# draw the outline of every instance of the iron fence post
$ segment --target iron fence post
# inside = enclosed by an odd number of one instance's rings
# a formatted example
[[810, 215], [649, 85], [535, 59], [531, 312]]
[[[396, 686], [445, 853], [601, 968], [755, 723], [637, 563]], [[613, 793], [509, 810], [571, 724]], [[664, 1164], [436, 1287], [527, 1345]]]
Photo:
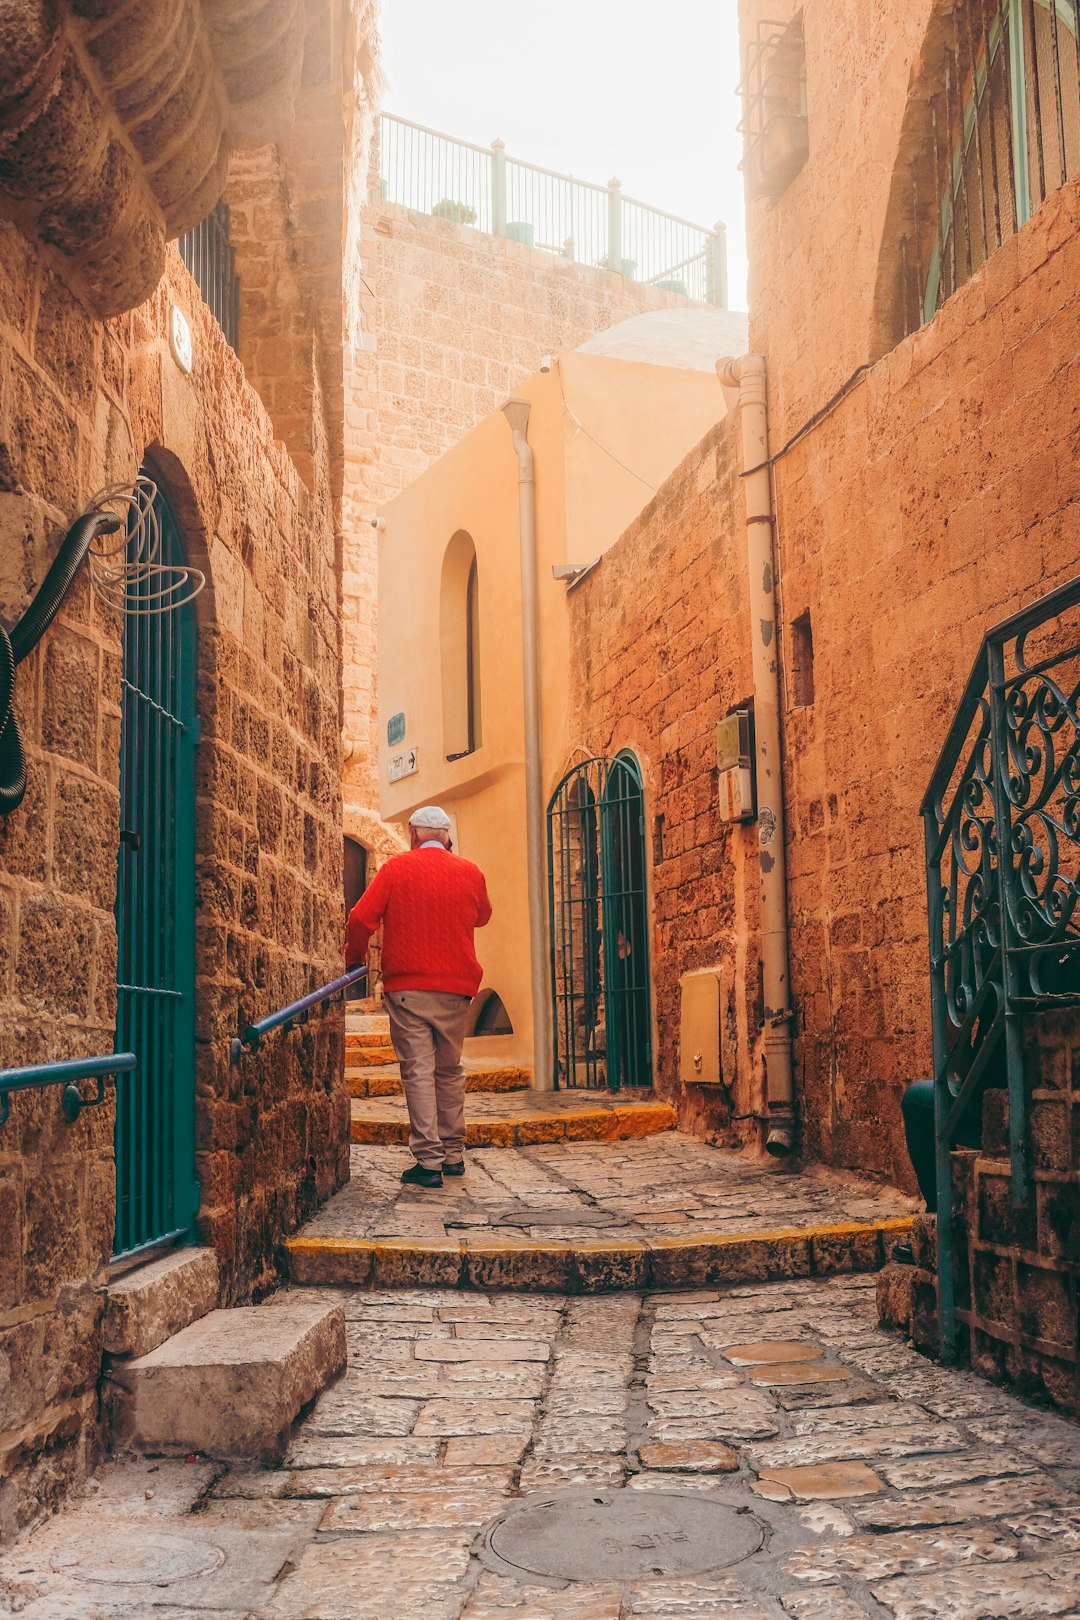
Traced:
[[621, 181], [614, 177], [608, 183], [608, 252], [607, 257], [609, 269], [621, 272], [623, 260], [622, 253], [622, 214]]
[[931, 808], [924, 813], [930, 951], [932, 1039], [934, 1086], [935, 1176], [937, 1192], [938, 1310], [941, 1360], [948, 1362], [956, 1358], [955, 1282], [952, 1237], [952, 1195], [951, 1152], [945, 1129], [951, 1098], [948, 1083], [948, 1055], [945, 968], [941, 947], [943, 895], [936, 850], [940, 830], [936, 811]]
[[498, 138], [491, 143], [492, 156], [491, 173], [492, 199], [492, 232], [498, 236], [505, 236], [507, 219], [507, 178], [505, 144], [502, 140]]
[[726, 225], [718, 220], [706, 242], [705, 269], [706, 301], [711, 305], [724, 309], [728, 309], [728, 292], [726, 234]]

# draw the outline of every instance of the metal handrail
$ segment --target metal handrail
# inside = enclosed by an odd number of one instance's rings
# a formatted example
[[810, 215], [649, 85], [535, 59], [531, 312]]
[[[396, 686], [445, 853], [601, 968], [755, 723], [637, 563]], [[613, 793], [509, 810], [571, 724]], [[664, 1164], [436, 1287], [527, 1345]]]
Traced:
[[921, 805], [924, 829], [933, 1030], [941, 1352], [952, 1355], [958, 1314], [952, 1231], [952, 1152], [961, 1118], [976, 1102], [993, 1063], [1009, 1097], [1010, 1191], [1015, 1204], [1027, 1203], [1032, 1187], [1021, 1020], [1030, 1014], [1080, 1003], [1080, 928], [1080, 628], [1062, 624], [1051, 649], [1027, 647], [1028, 636], [1080, 606], [1080, 575], [992, 627], [984, 636]]
[[[82, 1109], [100, 1104], [105, 1098], [105, 1080], [108, 1076], [134, 1070], [138, 1064], [135, 1053], [114, 1053], [91, 1058], [68, 1060], [4, 1070], [0, 1070], [0, 1127], [8, 1120], [10, 1111], [9, 1094], [16, 1091], [39, 1089], [52, 1084], [63, 1084], [62, 1106], [65, 1117], [70, 1123], [77, 1119]], [[82, 1097], [76, 1082], [88, 1079], [98, 1079], [97, 1095], [89, 1099]]]
[[263, 1019], [248, 1025], [240, 1036], [230, 1042], [230, 1056], [233, 1063], [239, 1062], [245, 1048], [252, 1051], [258, 1050], [262, 1037], [278, 1027], [288, 1034], [296, 1023], [305, 1024], [313, 1011], [346, 992], [352, 985], [367, 977], [367, 965], [355, 969], [302, 997]]

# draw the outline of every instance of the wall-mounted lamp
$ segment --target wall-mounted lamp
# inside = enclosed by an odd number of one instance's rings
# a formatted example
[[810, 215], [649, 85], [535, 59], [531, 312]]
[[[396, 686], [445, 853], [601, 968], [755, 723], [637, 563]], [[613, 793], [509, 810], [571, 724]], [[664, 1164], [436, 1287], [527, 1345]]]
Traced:
[[541, 359], [539, 369], [541, 373], [549, 373], [557, 363], [557, 356], [546, 354]]
[[552, 573], [555, 580], [564, 582], [570, 585], [574, 584], [598, 563], [601, 559], [597, 558], [583, 564], [564, 563], [552, 565]]
[[386, 529], [386, 521], [384, 517], [377, 515], [369, 517], [370, 526], [377, 531], [382, 531]]

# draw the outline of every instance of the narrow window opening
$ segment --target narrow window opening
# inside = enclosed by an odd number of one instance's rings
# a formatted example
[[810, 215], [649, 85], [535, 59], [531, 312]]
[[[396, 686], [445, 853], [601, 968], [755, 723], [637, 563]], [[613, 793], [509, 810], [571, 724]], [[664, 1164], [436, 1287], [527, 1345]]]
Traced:
[[814, 701], [814, 659], [811, 615], [809, 609], [792, 622], [792, 672], [793, 706], [798, 707], [810, 707]]

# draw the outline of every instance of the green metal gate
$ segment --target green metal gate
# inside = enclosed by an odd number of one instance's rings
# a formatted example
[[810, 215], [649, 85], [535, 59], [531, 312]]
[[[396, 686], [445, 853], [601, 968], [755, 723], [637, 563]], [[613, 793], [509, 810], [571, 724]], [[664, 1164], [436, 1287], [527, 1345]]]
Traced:
[[622, 753], [613, 760], [594, 758], [575, 766], [560, 782], [548, 806], [548, 855], [552, 989], [555, 1018], [555, 1082], [558, 1087], [650, 1086], [652, 1082], [649, 945], [646, 889], [644, 795], [640, 767], [632, 754]]
[[[117, 1083], [116, 1154], [117, 1202], [115, 1253], [123, 1254], [188, 1233], [199, 1201], [194, 1167], [195, 1051], [194, 846], [197, 632], [193, 603], [154, 613], [155, 576], [147, 573], [131, 583], [124, 625], [121, 761], [121, 822], [117, 904], [118, 958], [118, 1049], [137, 1053], [137, 1070]], [[187, 561], [181, 530], [160, 487], [153, 503], [160, 530], [159, 562], [182, 567]]]

